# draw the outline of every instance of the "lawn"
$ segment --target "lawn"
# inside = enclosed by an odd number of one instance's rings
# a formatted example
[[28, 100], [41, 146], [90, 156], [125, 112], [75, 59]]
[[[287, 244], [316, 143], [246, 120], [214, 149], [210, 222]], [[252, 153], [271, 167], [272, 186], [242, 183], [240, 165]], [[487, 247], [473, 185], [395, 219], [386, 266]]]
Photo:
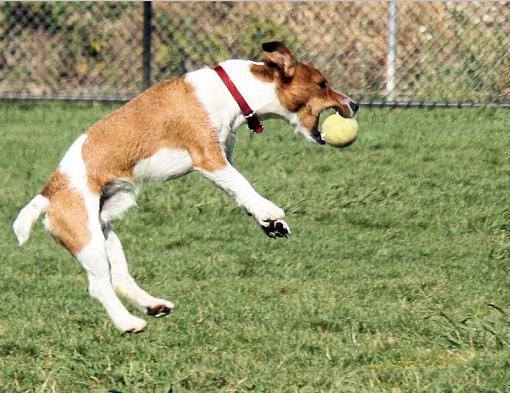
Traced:
[[177, 305], [174, 315], [161, 319], [150, 318], [146, 333], [125, 336], [115, 330], [98, 302], [88, 296], [86, 278], [81, 266], [45, 232], [39, 220], [26, 247], [18, 247], [10, 226], [17, 213], [41, 189], [71, 142], [92, 123], [116, 107], [110, 106], [51, 103], [27, 104], [0, 103], [0, 223], [0, 392], [382, 392], [509, 392], [510, 384], [510, 111], [469, 109], [461, 110], [361, 109], [359, 117], [361, 128], [358, 142], [343, 150], [309, 144], [282, 121], [269, 121], [263, 134], [253, 136], [243, 127], [235, 153], [236, 166], [261, 194], [285, 209], [293, 235], [288, 239], [269, 240], [251, 219], [237, 209], [226, 195], [196, 173], [167, 183], [145, 184], [136, 207], [114, 224], [138, 283], [156, 296], [166, 297]]

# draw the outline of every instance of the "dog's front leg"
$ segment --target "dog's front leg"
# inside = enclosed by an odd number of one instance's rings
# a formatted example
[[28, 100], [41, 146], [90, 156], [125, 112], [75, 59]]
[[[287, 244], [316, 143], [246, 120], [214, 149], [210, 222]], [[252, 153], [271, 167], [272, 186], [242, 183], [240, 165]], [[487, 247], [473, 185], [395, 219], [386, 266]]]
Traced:
[[227, 163], [224, 168], [212, 171], [200, 170], [203, 175], [225, 191], [233, 198], [236, 203], [247, 211], [257, 222], [268, 236], [273, 238], [287, 236], [290, 234], [290, 229], [287, 223], [282, 219], [286, 216], [283, 210], [270, 201], [258, 194], [247, 180], [231, 165]]

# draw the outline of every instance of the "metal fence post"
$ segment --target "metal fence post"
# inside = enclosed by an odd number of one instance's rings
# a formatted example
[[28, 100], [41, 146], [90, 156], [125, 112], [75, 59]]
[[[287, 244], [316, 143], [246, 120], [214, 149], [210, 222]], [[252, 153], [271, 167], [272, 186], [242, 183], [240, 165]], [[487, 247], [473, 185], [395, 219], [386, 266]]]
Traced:
[[396, 81], [395, 74], [396, 70], [395, 66], [396, 56], [397, 34], [397, 0], [390, 0], [389, 9], [388, 32], [388, 43], [387, 66], [387, 80], [386, 84], [387, 100], [390, 101], [395, 101], [395, 93]]
[[142, 52], [143, 60], [143, 91], [150, 87], [151, 83], [151, 38], [152, 28], [151, 24], [152, 16], [152, 6], [151, 1], [144, 1], [143, 22], [143, 54]]

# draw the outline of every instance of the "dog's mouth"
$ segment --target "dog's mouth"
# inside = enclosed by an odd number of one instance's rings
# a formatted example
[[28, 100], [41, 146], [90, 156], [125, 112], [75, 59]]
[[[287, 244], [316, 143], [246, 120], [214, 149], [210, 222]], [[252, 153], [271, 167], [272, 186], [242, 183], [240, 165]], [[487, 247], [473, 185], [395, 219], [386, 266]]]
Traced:
[[317, 144], [324, 145], [326, 144], [324, 136], [323, 136], [319, 130], [319, 120], [317, 120], [317, 122], [312, 131], [311, 135], [313, 139]]

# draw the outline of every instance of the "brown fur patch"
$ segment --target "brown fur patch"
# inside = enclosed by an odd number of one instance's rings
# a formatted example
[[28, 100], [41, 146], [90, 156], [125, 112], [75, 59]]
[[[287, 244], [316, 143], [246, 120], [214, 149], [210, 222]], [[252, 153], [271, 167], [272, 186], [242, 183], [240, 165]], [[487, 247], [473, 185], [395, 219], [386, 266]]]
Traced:
[[68, 187], [68, 180], [61, 172], [57, 170], [46, 185], [40, 193], [45, 197], [51, 199], [52, 195], [56, 193], [57, 191]]
[[50, 200], [50, 207], [47, 214], [50, 232], [71, 254], [76, 255], [91, 241], [91, 235], [88, 226], [88, 217], [84, 201], [82, 196], [79, 192], [72, 188], [67, 177], [57, 170], [43, 190], [41, 194]]
[[90, 128], [83, 149], [83, 158], [85, 162], [89, 179], [89, 186], [93, 192], [99, 193], [103, 186], [117, 178], [133, 178], [132, 171], [137, 162], [151, 156], [161, 148], [173, 148], [187, 150], [191, 156], [194, 167], [209, 170], [219, 169], [227, 165], [221, 150], [217, 134], [211, 125], [206, 111], [195, 95], [193, 87], [185, 81], [184, 77], [178, 77], [155, 85], [125, 105], [99, 121]]
[[258, 79], [263, 82], [270, 82], [274, 81], [274, 68], [267, 66], [269, 65], [263, 64], [252, 64], [250, 67], [250, 72]]

